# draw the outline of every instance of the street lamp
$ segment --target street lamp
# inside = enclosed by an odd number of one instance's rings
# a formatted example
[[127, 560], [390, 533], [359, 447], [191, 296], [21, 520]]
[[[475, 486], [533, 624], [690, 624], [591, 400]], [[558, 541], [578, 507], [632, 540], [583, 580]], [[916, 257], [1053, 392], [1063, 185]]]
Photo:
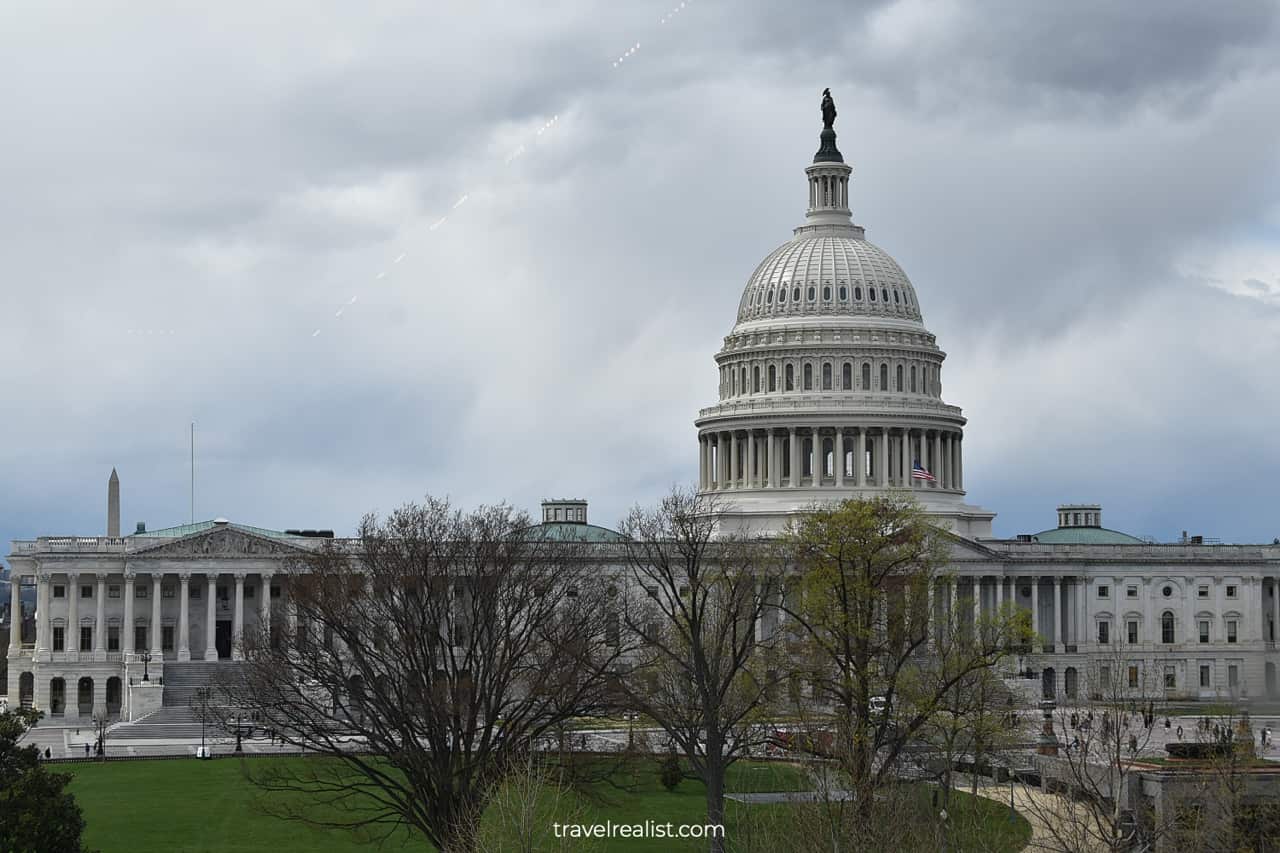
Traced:
[[144, 663], [144, 674], [142, 680], [144, 682], [149, 682], [148, 665], [152, 658], [152, 657], [149, 651], [144, 650], [139, 656], [140, 660]]
[[238, 711], [235, 716], [236, 724], [236, 740], [235, 751], [237, 754], [242, 753], [242, 736], [241, 715]]

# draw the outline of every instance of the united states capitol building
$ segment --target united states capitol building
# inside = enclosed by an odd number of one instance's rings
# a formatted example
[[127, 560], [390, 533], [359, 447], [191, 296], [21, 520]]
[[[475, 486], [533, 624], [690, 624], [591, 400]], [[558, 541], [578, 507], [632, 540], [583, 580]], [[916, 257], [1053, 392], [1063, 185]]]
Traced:
[[[851, 173], [828, 125], [804, 177], [808, 211], [791, 238], [766, 256], [746, 283], [732, 327], [717, 355], [719, 399], [697, 415], [698, 487], [726, 507], [726, 524], [755, 535], [770, 536], [814, 503], [907, 490], [951, 537], [948, 579], [935, 584], [932, 612], [989, 613], [1009, 602], [1030, 611], [1040, 640], [1018, 664], [1036, 675], [1044, 695], [1073, 698], [1083, 694], [1086, 676], [1120, 679], [1178, 700], [1278, 697], [1280, 546], [1207, 544], [1193, 537], [1171, 544], [1155, 544], [1106, 528], [1099, 505], [1060, 505], [1053, 528], [1010, 540], [992, 537], [993, 512], [970, 502], [964, 487], [964, 416], [942, 396], [945, 353], [926, 326], [918, 292], [894, 258], [868, 240], [850, 214]], [[120, 535], [120, 483], [112, 471], [105, 536], [50, 536], [11, 543], [6, 683], [9, 703], [37, 706], [52, 717], [84, 722], [100, 711], [134, 720], [162, 705], [165, 679], [180, 684], [185, 670], [240, 657], [236, 638], [250, 627], [291, 630], [286, 561], [333, 536], [329, 531], [273, 531], [222, 519]], [[618, 533], [588, 523], [585, 500], [544, 502], [541, 523], [592, 542], [602, 565], [619, 565]]]

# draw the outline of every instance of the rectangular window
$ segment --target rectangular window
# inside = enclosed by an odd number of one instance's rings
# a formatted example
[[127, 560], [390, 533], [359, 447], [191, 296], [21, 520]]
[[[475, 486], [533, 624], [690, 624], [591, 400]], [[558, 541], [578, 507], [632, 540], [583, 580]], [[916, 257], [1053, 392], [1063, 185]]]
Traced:
[[1226, 590], [1226, 597], [1232, 599], [1237, 598], [1237, 587], [1234, 585], [1227, 585]]
[[1227, 643], [1237, 643], [1237, 620], [1228, 620], [1226, 624], [1227, 626]]
[[93, 585], [81, 585], [80, 590], [80, 596], [84, 599], [89, 599], [93, 597]]
[[1203, 644], [1209, 642], [1210, 624], [1207, 620], [1201, 620], [1199, 623], [1199, 642]]
[[1127, 622], [1127, 642], [1132, 645], [1138, 643], [1138, 629], [1139, 623], [1135, 620], [1131, 620]]
[[1238, 687], [1239, 677], [1238, 665], [1233, 664], [1228, 666], [1228, 684], [1229, 688], [1234, 688]]
[[1138, 668], [1135, 664], [1128, 667], [1128, 686], [1131, 688], [1137, 688], [1139, 683]]
[[1111, 673], [1109, 665], [1102, 665], [1099, 670], [1101, 689], [1104, 691], [1109, 690], [1111, 686]]
[[1211, 669], [1209, 665], [1200, 665], [1199, 670], [1199, 686], [1202, 688], [1209, 688], [1211, 685]]
[[140, 584], [135, 584], [135, 599], [144, 599], [148, 597], [148, 589], [146, 585]]
[[1176, 688], [1176, 668], [1173, 666], [1166, 666], [1164, 674], [1164, 685], [1166, 689], [1172, 689]]
[[1132, 599], [1136, 599], [1138, 596], [1138, 587], [1135, 585], [1130, 585], [1126, 587], [1126, 594], [1127, 598]]
[[88, 652], [93, 650], [93, 628], [90, 626], [80, 626], [79, 650], [83, 652]]
[[1105, 599], [1109, 598], [1109, 585], [1098, 585], [1098, 598]]
[[117, 599], [121, 597], [121, 589], [119, 585], [110, 585], [108, 588], [108, 597], [110, 598]]
[[171, 599], [176, 597], [176, 587], [170, 584], [168, 585], [162, 585], [161, 590], [163, 599]]
[[110, 652], [119, 652], [120, 648], [120, 630], [119, 626], [108, 626], [107, 637], [107, 650]]
[[202, 597], [201, 586], [198, 584], [191, 584], [189, 587], [189, 599], [201, 599]]
[[1209, 596], [1209, 587], [1206, 585], [1199, 585], [1197, 591], [1197, 596], [1200, 598], [1207, 599]]
[[1098, 626], [1098, 644], [1109, 644], [1109, 621], [1099, 621]]
[[147, 649], [147, 630], [146, 626], [135, 626], [134, 648], [136, 652], [141, 652]]
[[65, 650], [65, 629], [60, 626], [54, 626], [53, 631], [53, 646], [52, 650], [56, 652], [60, 652]]
[[53, 598], [61, 598], [65, 597], [65, 587], [62, 585], [53, 585]]
[[165, 651], [172, 651], [174, 647], [174, 626], [162, 626], [162, 649]]

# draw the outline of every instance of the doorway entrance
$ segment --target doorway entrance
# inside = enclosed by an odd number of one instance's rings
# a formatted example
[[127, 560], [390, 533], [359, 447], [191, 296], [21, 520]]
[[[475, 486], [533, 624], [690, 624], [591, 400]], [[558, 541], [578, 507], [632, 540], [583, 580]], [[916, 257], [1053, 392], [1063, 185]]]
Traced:
[[219, 659], [231, 659], [231, 646], [232, 624], [231, 620], [217, 620], [215, 628], [215, 646]]

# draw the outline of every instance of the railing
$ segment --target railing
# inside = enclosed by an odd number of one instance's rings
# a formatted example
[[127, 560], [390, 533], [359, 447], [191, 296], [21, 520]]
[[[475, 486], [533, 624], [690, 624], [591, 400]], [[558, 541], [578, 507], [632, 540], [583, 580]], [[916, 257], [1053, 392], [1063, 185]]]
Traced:
[[958, 407], [945, 404], [931, 398], [918, 398], [907, 395], [852, 396], [845, 394], [797, 394], [793, 392], [774, 392], [768, 395], [749, 395], [745, 398], [728, 400], [700, 410], [698, 417], [703, 418], [715, 416], [722, 417], [740, 414], [790, 414], [797, 411], [831, 410], [838, 412], [853, 412], [872, 415], [905, 411], [954, 419], [962, 419], [962, 410]]

